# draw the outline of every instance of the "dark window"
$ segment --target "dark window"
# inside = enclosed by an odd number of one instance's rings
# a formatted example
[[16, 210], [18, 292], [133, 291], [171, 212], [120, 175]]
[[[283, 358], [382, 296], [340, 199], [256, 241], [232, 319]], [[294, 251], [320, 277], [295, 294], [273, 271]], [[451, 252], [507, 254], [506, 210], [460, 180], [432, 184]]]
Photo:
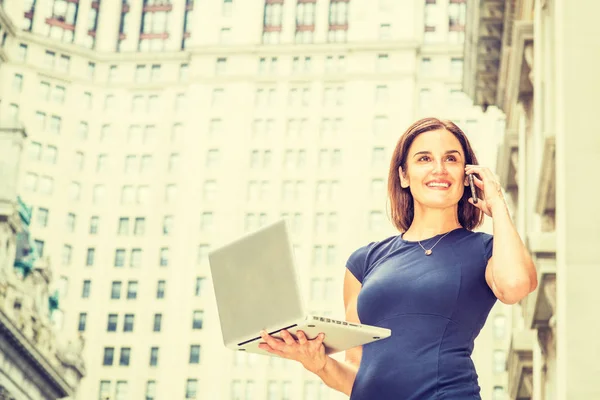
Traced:
[[114, 348], [112, 347], [105, 347], [104, 350], [103, 365], [106, 366], [111, 366], [113, 365], [114, 353]]
[[119, 235], [128, 235], [129, 233], [129, 218], [123, 217], [119, 219], [118, 232]]
[[134, 231], [134, 235], [139, 236], [143, 235], [145, 232], [145, 218], [141, 217], [135, 219]]
[[196, 379], [188, 379], [186, 383], [186, 399], [196, 399], [197, 395], [197, 386], [198, 380]]
[[124, 348], [121, 348], [119, 363], [120, 366], [129, 366], [130, 358], [131, 348], [127, 347], [122, 347]]
[[107, 332], [116, 332], [117, 328], [118, 320], [118, 314], [109, 314], [108, 317], [107, 328]]
[[92, 266], [94, 265], [95, 253], [95, 248], [88, 248], [87, 251], [86, 262], [86, 266]]
[[91, 281], [89, 280], [84, 280], [83, 282], [82, 293], [81, 297], [84, 298], [89, 298], [90, 294], [91, 285]]
[[90, 226], [89, 233], [92, 234], [97, 234], [98, 232], [99, 217], [95, 216], [92, 216], [90, 219]]
[[157, 299], [161, 299], [165, 297], [165, 293], [166, 281], [162, 280], [159, 280], [157, 284], [157, 290], [156, 297]]
[[112, 282], [111, 291], [111, 299], [120, 299], [121, 295], [121, 288], [122, 284], [121, 281], [114, 281]]
[[190, 346], [190, 350], [189, 363], [192, 364], [199, 364], [200, 362], [200, 345], [192, 345]]
[[157, 366], [158, 362], [159, 348], [157, 347], [152, 347], [150, 353], [150, 360], [149, 365], [152, 366]]
[[134, 315], [132, 314], [126, 314], [125, 317], [123, 329], [123, 332], [132, 332], [134, 328]]
[[162, 314], [155, 314], [154, 316], [153, 331], [155, 332], [159, 332], [161, 331], [162, 321]]
[[78, 327], [78, 331], [80, 332], [84, 332], [86, 328], [87, 317], [87, 313], [81, 313], [79, 314]]
[[114, 266], [117, 267], [122, 267], [124, 266], [125, 254], [125, 249], [116, 249], [115, 256]]
[[203, 277], [198, 277], [196, 278], [195, 291], [195, 296], [201, 296], [202, 294], [205, 281], [205, 278]]

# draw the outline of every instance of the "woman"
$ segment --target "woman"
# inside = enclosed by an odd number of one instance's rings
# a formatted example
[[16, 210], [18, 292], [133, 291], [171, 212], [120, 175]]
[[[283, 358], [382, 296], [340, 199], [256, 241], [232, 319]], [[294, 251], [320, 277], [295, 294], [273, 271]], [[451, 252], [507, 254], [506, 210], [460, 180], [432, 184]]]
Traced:
[[[537, 287], [535, 267], [512, 222], [499, 184], [490, 170], [477, 165], [477, 160], [465, 134], [452, 122], [428, 118], [416, 122], [399, 139], [391, 161], [388, 184], [392, 222], [402, 234], [358, 248], [348, 259], [344, 283], [344, 301], [347, 320], [391, 329], [392, 337], [346, 351], [346, 362], [340, 362], [324, 354], [323, 333], [309, 341], [303, 332], [296, 332], [297, 340], [287, 331], [282, 332], [283, 341], [261, 332], [264, 343], [260, 347], [274, 354], [301, 362], [306, 369], [318, 375], [329, 387], [349, 395], [354, 400], [480, 399], [480, 390], [471, 356], [474, 342], [496, 300], [510, 305], [518, 302]], [[482, 223], [484, 214], [493, 218], [493, 236], [471, 231]], [[470, 197], [468, 174], [473, 174], [478, 201]]]

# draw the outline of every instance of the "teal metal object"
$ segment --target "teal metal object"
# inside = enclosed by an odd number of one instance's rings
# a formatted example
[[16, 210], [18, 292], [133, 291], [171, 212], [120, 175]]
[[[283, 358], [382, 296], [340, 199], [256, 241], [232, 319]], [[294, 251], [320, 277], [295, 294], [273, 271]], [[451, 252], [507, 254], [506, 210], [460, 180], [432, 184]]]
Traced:
[[16, 241], [16, 252], [14, 266], [21, 275], [25, 278], [31, 273], [34, 263], [39, 257], [35, 244], [34, 244], [29, 231], [29, 227], [32, 215], [32, 207], [28, 207], [18, 195], [17, 200], [17, 210], [22, 223], [22, 230], [17, 234]]

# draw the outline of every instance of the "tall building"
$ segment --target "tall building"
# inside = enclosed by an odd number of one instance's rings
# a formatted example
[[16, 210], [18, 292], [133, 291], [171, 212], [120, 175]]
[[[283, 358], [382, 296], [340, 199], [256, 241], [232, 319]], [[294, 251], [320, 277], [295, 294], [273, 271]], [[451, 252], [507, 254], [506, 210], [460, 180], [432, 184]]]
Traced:
[[596, 38], [600, 35], [600, 28], [595, 17], [600, 11], [600, 3], [592, 1], [533, 0], [502, 1], [469, 0], [465, 61], [464, 88], [475, 103], [484, 107], [497, 106], [506, 114], [506, 131], [499, 150], [497, 170], [509, 198], [519, 231], [533, 256], [538, 270], [538, 289], [522, 301], [513, 316], [508, 362], [509, 399], [600, 399], [599, 366], [600, 345], [597, 340], [600, 323], [591, 310], [596, 303], [595, 284], [599, 278], [600, 253], [598, 249], [600, 214], [586, 206], [586, 199], [596, 199], [599, 193], [597, 187], [589, 183], [600, 154], [600, 140], [595, 128], [591, 128], [600, 86], [597, 71], [600, 64], [600, 46]]
[[[0, 114], [24, 122], [30, 135], [18, 190], [26, 203], [35, 205], [32, 230], [39, 253], [50, 258], [60, 283], [61, 310], [56, 312], [55, 322], [64, 332], [82, 331], [88, 344], [84, 350], [87, 372], [78, 398], [149, 399], [193, 398], [319, 400], [342, 398], [297, 364], [278, 359], [229, 352], [222, 345], [206, 257], [209, 250], [282, 215], [290, 220], [303, 291], [310, 311], [342, 317], [342, 279], [346, 258], [357, 247], [396, 233], [386, 219], [386, 181], [389, 158], [400, 134], [419, 116], [434, 115], [454, 120], [468, 132], [482, 162], [496, 155], [489, 150], [503, 134], [503, 116], [491, 109], [485, 114], [460, 92], [465, 17], [465, 1], [317, 0], [246, 2], [228, 0], [180, 1], [37, 0], [25, 2], [3, 1], [0, 12], [12, 21], [2, 42], [0, 73]], [[500, 305], [492, 313], [474, 354], [485, 398], [500, 399], [506, 383], [502, 347], [510, 311]]]
[[[52, 310], [56, 304], [56, 300], [50, 292], [52, 288], [52, 273], [47, 260], [37, 259], [32, 252], [27, 228], [31, 218], [31, 209], [21, 202], [16, 195], [19, 161], [23, 146], [24, 130], [20, 125], [0, 122], [0, 174], [2, 181], [0, 188], [0, 399], [11, 400], [27, 399], [54, 400], [75, 394], [85, 370], [81, 354], [83, 339], [74, 333], [58, 335], [51, 323]], [[3, 28], [5, 23], [0, 16]]]

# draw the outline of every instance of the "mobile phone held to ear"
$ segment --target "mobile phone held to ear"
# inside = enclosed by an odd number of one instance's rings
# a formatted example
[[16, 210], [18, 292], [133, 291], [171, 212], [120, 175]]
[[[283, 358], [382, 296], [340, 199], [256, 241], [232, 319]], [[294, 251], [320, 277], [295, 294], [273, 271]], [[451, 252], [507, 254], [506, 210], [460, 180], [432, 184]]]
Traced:
[[468, 179], [470, 187], [473, 200], [474, 203], [477, 203], [478, 201], [476, 189], [474, 183], [474, 179], [472, 174], [468, 174]]

